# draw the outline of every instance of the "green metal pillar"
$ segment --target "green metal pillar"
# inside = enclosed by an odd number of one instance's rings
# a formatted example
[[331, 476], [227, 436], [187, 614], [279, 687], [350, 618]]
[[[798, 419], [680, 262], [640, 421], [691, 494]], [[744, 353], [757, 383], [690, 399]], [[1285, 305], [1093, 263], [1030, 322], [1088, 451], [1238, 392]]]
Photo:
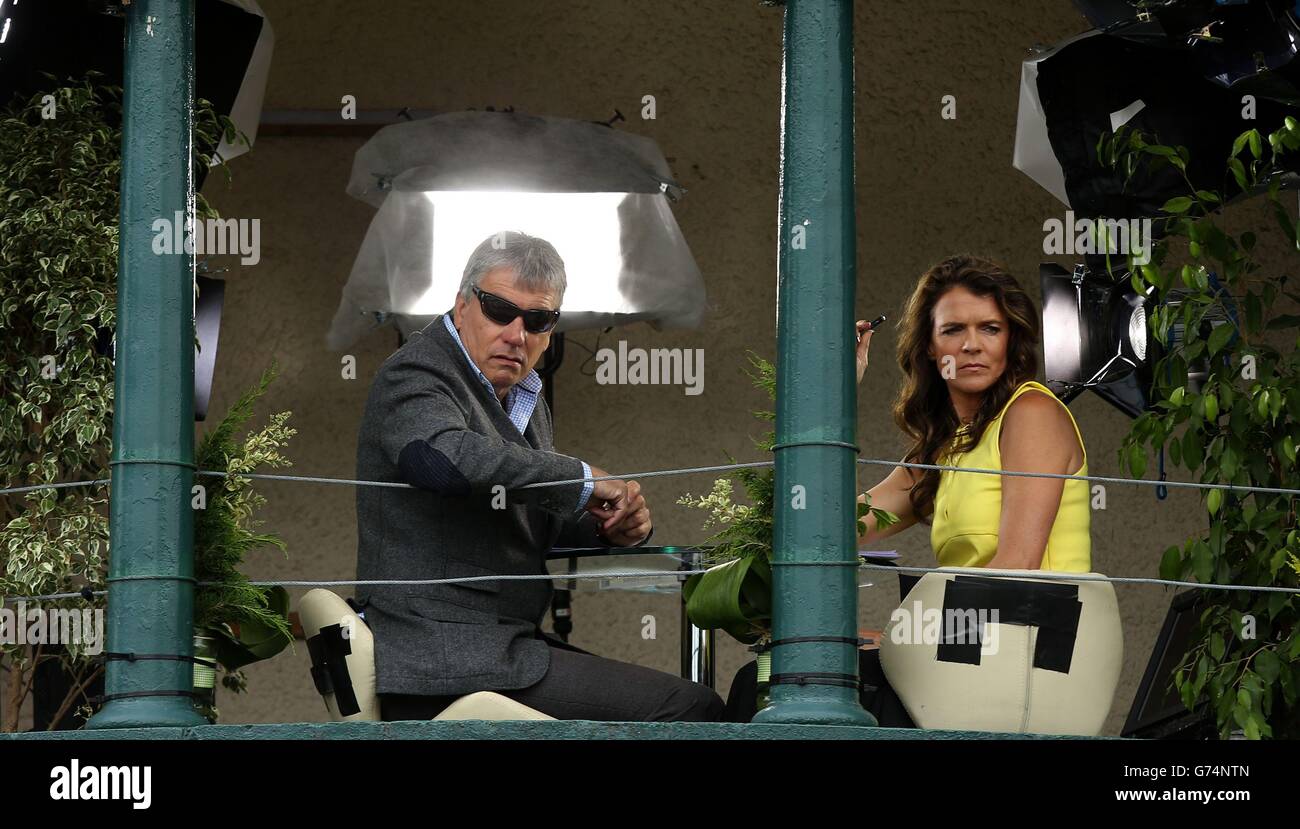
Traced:
[[[176, 215], [191, 216], [195, 187], [191, 163], [194, 59], [194, 0], [136, 0], [126, 7], [119, 267], [115, 365], [107, 651], [188, 656], [193, 654], [193, 518], [190, 505], [194, 471], [193, 373], [194, 369], [193, 287], [194, 256], [182, 250], [155, 254], [156, 220], [165, 220], [175, 239]], [[192, 706], [192, 662], [169, 659], [109, 660], [106, 669], [106, 703], [87, 727], [189, 726], [206, 722]]]
[[753, 722], [864, 725], [877, 724], [858, 702], [855, 459], [856, 392], [854, 382], [855, 211], [853, 122], [854, 116], [852, 0], [787, 0], [785, 9], [779, 246], [777, 443], [776, 447], [773, 618], [774, 652], [769, 706], [757, 714]]

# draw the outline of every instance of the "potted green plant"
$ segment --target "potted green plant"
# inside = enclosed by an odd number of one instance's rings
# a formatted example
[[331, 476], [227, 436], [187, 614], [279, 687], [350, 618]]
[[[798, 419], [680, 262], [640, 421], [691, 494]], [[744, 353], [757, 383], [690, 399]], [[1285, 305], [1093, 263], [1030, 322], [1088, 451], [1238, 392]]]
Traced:
[[[1286, 275], [1262, 263], [1256, 231], [1229, 232], [1227, 202], [1263, 191], [1289, 253], [1300, 251], [1297, 222], [1279, 198], [1283, 157], [1300, 149], [1300, 124], [1288, 116], [1283, 127], [1265, 137], [1254, 128], [1239, 135], [1226, 161], [1225, 177], [1237, 185], [1233, 194], [1196, 189], [1187, 177], [1187, 148], [1166, 146], [1141, 132], [1124, 130], [1101, 137], [1096, 154], [1105, 165], [1125, 171], [1126, 185], [1137, 171], [1171, 168], [1179, 172], [1186, 189], [1163, 204], [1165, 235], [1154, 245], [1150, 263], [1130, 262], [1132, 285], [1158, 302], [1147, 320], [1153, 337], [1163, 348], [1151, 394], [1156, 407], [1135, 420], [1120, 450], [1120, 460], [1136, 478], [1145, 476], [1148, 450], [1162, 452], [1202, 483], [1223, 486], [1200, 491], [1207, 514], [1207, 527], [1164, 551], [1159, 567], [1162, 578], [1287, 588], [1300, 587], [1300, 539], [1294, 495], [1235, 491], [1228, 486], [1300, 489], [1296, 447], [1300, 442], [1300, 363], [1294, 338], [1300, 315], [1284, 312], [1285, 302], [1300, 302]], [[1208, 703], [1222, 737], [1238, 732], [1249, 738], [1300, 738], [1300, 602], [1293, 593], [1215, 591], [1207, 592], [1196, 635], [1171, 679], [1189, 710]], [[1205, 373], [1199, 383], [1189, 380], [1189, 368]]]
[[[676, 502], [707, 512], [703, 528], [721, 527], [705, 542], [707, 572], [688, 577], [683, 587], [687, 615], [693, 624], [703, 629], [722, 630], [757, 653], [760, 710], [764, 705], [764, 694], [770, 670], [771, 615], [774, 468], [738, 469], [715, 481], [710, 494], [701, 496], [684, 495]], [[750, 352], [748, 377], [774, 401], [776, 393], [776, 370], [772, 363]], [[869, 503], [857, 503], [858, 533], [866, 533], [865, 515], [874, 514], [881, 528], [895, 522], [898, 518], [888, 511], [871, 507]], [[774, 430], [753, 441], [762, 452], [771, 452], [776, 440]], [[750, 503], [733, 502], [734, 484], [739, 483]], [[755, 417], [773, 423], [776, 414], [768, 409], [752, 412]]]

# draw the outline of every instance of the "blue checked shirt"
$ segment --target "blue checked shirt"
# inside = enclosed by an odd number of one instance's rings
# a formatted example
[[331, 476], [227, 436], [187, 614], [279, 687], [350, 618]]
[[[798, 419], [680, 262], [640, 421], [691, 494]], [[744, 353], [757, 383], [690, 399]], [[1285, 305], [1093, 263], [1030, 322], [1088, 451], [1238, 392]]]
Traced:
[[[504, 403], [505, 410], [512, 423], [522, 436], [537, 405], [538, 396], [542, 389], [542, 381], [535, 370], [531, 370], [528, 374], [508, 390]], [[464, 355], [467, 362], [494, 400], [498, 400], [495, 388], [478, 367], [468, 353], [453, 323], [451, 313], [447, 312], [444, 316], [444, 324]], [[579, 512], [583, 510], [593, 491], [594, 483], [588, 479], [583, 487], [577, 508]], [[581, 461], [583, 469], [583, 477], [589, 479], [592, 475], [590, 465]]]

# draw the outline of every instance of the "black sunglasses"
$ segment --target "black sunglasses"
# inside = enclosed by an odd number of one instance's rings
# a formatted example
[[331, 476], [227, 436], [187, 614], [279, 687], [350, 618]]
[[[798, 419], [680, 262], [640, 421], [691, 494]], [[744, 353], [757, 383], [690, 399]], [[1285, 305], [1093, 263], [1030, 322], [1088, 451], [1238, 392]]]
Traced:
[[546, 333], [552, 330], [558, 322], [560, 315], [560, 310], [533, 309], [525, 310], [507, 300], [474, 286], [473, 292], [480, 302], [483, 313], [491, 320], [501, 325], [509, 325], [517, 318], [522, 316], [525, 330], [531, 333], [538, 334]]

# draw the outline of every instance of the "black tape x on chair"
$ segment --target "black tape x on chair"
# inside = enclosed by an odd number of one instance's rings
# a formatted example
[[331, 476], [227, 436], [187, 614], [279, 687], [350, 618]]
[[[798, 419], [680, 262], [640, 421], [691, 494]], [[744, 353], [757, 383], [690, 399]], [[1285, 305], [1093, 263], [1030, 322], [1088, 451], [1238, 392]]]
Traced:
[[[1099, 735], [1111, 708], [1122, 664], [1123, 636], [1114, 587], [1108, 581], [1051, 581], [1052, 575], [1079, 575], [1036, 570], [989, 570], [985, 568], [942, 568], [917, 580], [893, 614], [880, 646], [881, 667], [913, 720], [922, 728], [1083, 735]], [[992, 572], [1007, 574], [1008, 578], [991, 578]]]

